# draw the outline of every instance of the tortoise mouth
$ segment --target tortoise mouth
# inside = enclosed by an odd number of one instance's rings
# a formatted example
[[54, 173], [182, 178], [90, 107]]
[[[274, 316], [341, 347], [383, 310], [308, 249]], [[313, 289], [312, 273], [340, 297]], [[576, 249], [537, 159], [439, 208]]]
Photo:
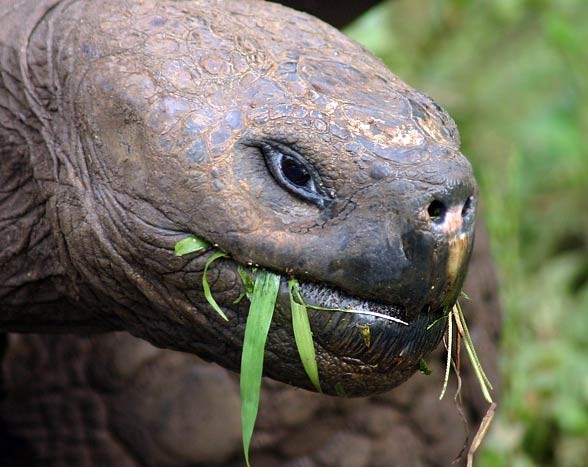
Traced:
[[[342, 387], [347, 396], [362, 396], [386, 391], [405, 381], [418, 369], [420, 360], [438, 346], [445, 329], [445, 307], [435, 309], [428, 305], [423, 305], [411, 320], [406, 309], [403, 305], [384, 304], [349, 295], [342, 291], [325, 285], [311, 282], [299, 282], [300, 293], [306, 304], [316, 350], [322, 389], [327, 393], [337, 394]], [[278, 298], [277, 313], [281, 315], [282, 323], [290, 321], [290, 294], [283, 278]], [[295, 381], [298, 386], [309, 387], [308, 383]]]
[[[324, 393], [334, 395], [365, 396], [386, 391], [404, 382], [418, 370], [420, 360], [434, 350], [440, 342], [445, 330], [445, 306], [418, 303], [398, 304], [388, 304], [352, 295], [344, 290], [323, 283], [304, 280], [298, 280], [298, 289], [307, 309], [315, 349], [321, 387]], [[291, 309], [291, 297], [288, 285], [289, 273], [267, 268], [280, 276], [280, 285], [271, 327], [266, 344], [266, 364], [263, 369], [267, 376], [306, 389], [315, 390], [302, 366], [294, 338]], [[250, 277], [254, 274], [251, 265], [244, 265], [229, 257], [223, 259], [214, 269], [222, 269], [239, 267], [247, 271]], [[245, 291], [232, 289], [230, 305], [224, 300], [223, 306], [242, 316], [247, 306], [244, 300], [236, 304], [232, 295]], [[221, 282], [213, 281], [213, 292]]]
[[330, 309], [325, 311], [346, 310], [338, 312], [348, 312], [352, 314], [359, 315], [365, 319], [370, 321], [374, 321], [378, 319], [385, 319], [405, 326], [409, 325], [406, 309], [406, 307], [400, 304], [388, 305], [346, 294], [340, 290], [325, 285], [308, 282], [300, 282], [300, 291], [303, 298], [310, 307], [318, 307]]

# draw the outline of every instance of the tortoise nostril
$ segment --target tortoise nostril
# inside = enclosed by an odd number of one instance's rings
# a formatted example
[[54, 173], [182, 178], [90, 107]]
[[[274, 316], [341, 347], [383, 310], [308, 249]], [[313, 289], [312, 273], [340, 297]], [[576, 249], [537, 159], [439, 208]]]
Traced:
[[429, 217], [433, 222], [439, 223], [443, 222], [447, 209], [445, 205], [441, 201], [437, 200], [433, 200], [428, 207], [427, 210]]
[[468, 215], [472, 208], [472, 198], [470, 195], [466, 200], [462, 209], [461, 213], [462, 217], [465, 217], [467, 215]]

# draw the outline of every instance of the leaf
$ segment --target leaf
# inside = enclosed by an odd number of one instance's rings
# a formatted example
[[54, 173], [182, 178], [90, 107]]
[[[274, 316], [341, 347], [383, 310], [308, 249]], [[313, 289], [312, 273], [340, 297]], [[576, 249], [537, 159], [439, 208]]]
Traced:
[[369, 348], [371, 344], [371, 333], [370, 326], [369, 324], [361, 325], [357, 325], [356, 323], [356, 326], [359, 330], [362, 337], [367, 348]]
[[241, 415], [243, 446], [247, 466], [250, 467], [249, 454], [249, 448], [258, 411], [265, 345], [275, 305], [281, 277], [270, 272], [261, 270], [257, 273], [245, 330], [241, 364], [240, 388], [241, 394]]
[[318, 370], [313, 339], [306, 307], [302, 304], [296, 302], [293, 295], [293, 291], [299, 295], [298, 286], [298, 282], [294, 279], [288, 281], [288, 285], [290, 298], [290, 303], [292, 318], [292, 322], [296, 344], [303, 366], [310, 380], [319, 393], [322, 393], [319, 381]]
[[253, 292], [255, 284], [255, 280], [254, 279], [242, 266], [238, 266], [238, 272], [242, 280], [245, 287], [245, 292], [249, 299], [250, 297], [251, 299], [251, 295]]
[[209, 284], [207, 280], [207, 272], [210, 264], [219, 258], [224, 257], [229, 257], [226, 253], [222, 251], [217, 251], [211, 255], [206, 262], [203, 275], [202, 282], [204, 293], [206, 299], [209, 303], [222, 318], [228, 321], [228, 319], [226, 315], [215, 300], [212, 295], [211, 290]]
[[233, 303], [234, 304], [238, 304], [242, 299], [246, 297], [251, 301], [251, 295], [254, 289], [254, 280], [241, 265], [237, 269], [239, 274], [244, 285], [245, 289]]
[[432, 372], [430, 368], [428, 366], [425, 360], [421, 357], [419, 360], [419, 369], [424, 375], [428, 376], [432, 374]]
[[176, 256], [182, 256], [211, 247], [209, 243], [203, 240], [193, 236], [190, 236], [176, 243], [174, 249]]

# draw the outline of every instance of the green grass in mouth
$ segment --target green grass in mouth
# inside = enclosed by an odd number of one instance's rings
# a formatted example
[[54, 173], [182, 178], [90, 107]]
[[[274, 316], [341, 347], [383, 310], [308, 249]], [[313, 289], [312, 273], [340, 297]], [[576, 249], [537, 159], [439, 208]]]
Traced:
[[209, 248], [210, 244], [203, 240], [197, 238], [193, 236], [190, 236], [176, 243], [174, 250], [176, 256], [181, 256], [196, 252], [200, 250]]
[[242, 354], [240, 380], [241, 408], [242, 435], [245, 458], [248, 467], [250, 466], [249, 455], [249, 448], [258, 411], [259, 403], [265, 345], [274, 310], [280, 283], [280, 276], [266, 271], [261, 270], [256, 275], [245, 331]]
[[[265, 346], [277, 298], [281, 277], [266, 270], [257, 270], [254, 279], [240, 266], [238, 271], [246, 289], [234, 303], [239, 303], [245, 296], [251, 301], [244, 334], [240, 378], [242, 436], [245, 459], [248, 467], [250, 466], [249, 450], [255, 423], [258, 413]], [[314, 344], [306, 307], [300, 295], [298, 281], [290, 280], [288, 284], [295, 342], [304, 368], [316, 390], [321, 393]], [[228, 321], [228, 318], [213, 297], [207, 278], [208, 268], [216, 259], [229, 257], [223, 250], [216, 250], [210, 255], [205, 264], [202, 283], [206, 300], [223, 319]], [[175, 247], [175, 255], [182, 256], [212, 247], [208, 243], [195, 237], [189, 237], [177, 243]], [[299, 301], [293, 298], [295, 294]]]
[[[292, 322], [296, 345], [305, 370], [312, 383], [319, 393], [322, 393], [319, 381], [318, 370], [312, 333], [306, 307], [300, 294], [298, 282], [294, 279], [288, 280], [288, 286], [290, 298], [290, 304], [292, 316]], [[295, 295], [298, 300], [295, 300]]]
[[[444, 397], [448, 383], [450, 370], [452, 363], [458, 379], [458, 389], [455, 398], [459, 405], [459, 393], [461, 388], [460, 375], [460, 370], [456, 364], [452, 361], [453, 326], [457, 327], [457, 343], [456, 354], [459, 355], [460, 348], [459, 343], [463, 342], [470, 361], [484, 397], [490, 405], [473, 439], [467, 454], [467, 467], [472, 467], [474, 455], [481, 444], [485, 436], [488, 431], [496, 411], [496, 404], [491, 397], [490, 392], [493, 388], [488, 378], [483, 369], [474, 346], [461, 306], [458, 300], [451, 309], [447, 309], [444, 317], [448, 319], [447, 328], [447, 358], [443, 385], [441, 393], [439, 397], [440, 400]], [[466, 298], [468, 298], [465, 294], [461, 294]], [[430, 328], [435, 322], [428, 327]]]
[[[238, 303], [244, 298], [249, 298], [250, 304], [243, 344], [240, 382], [242, 431], [244, 454], [247, 466], [250, 467], [249, 450], [256, 419], [258, 413], [265, 346], [278, 294], [281, 279], [280, 275], [261, 269], [254, 270], [254, 278], [240, 265], [238, 271], [246, 290], [233, 302]], [[321, 393], [315, 349], [307, 309], [322, 311], [355, 313], [379, 317], [404, 325], [409, 324], [399, 319], [375, 312], [361, 310], [327, 308], [305, 303], [301, 294], [298, 281], [291, 278], [288, 282], [293, 331], [298, 352], [305, 371], [316, 390]], [[448, 319], [448, 356], [443, 386], [440, 399], [445, 395], [452, 360], [453, 321], [462, 339], [484, 396], [491, 405], [472, 443], [468, 457], [468, 465], [472, 462], [474, 452], [481, 442], [491, 422], [496, 406], [490, 395], [491, 385], [477, 356], [459, 301], [445, 315]], [[203, 275], [202, 284], [206, 300], [223, 319], [228, 321], [228, 318], [213, 297], [207, 278], [208, 267], [217, 259], [230, 257], [227, 253], [219, 249], [215, 249], [206, 261]], [[210, 244], [191, 235], [175, 244], [175, 253], [178, 257], [212, 248]], [[342, 386], [338, 383], [335, 388], [341, 397], [346, 397]], [[422, 358], [419, 364], [424, 373], [430, 372]], [[369, 348], [369, 337], [366, 338], [366, 332], [363, 328], [359, 330]]]

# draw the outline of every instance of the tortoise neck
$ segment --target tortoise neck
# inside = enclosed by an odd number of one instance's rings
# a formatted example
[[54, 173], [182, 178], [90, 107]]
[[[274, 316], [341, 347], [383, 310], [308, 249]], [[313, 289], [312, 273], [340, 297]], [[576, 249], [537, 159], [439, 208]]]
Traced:
[[75, 297], [75, 291], [72, 295], [73, 282], [67, 275], [59, 259], [58, 244], [52, 220], [48, 214], [48, 204], [53, 202], [41, 193], [30, 163], [28, 145], [20, 141], [17, 134], [0, 125], [0, 331], [33, 331], [38, 332], [85, 329], [93, 328], [92, 319], [80, 310], [68, 296]]
[[64, 255], [58, 219], [54, 214], [58, 204], [51, 187], [56, 185], [55, 168], [50, 156], [49, 130], [42, 121], [47, 110], [33, 81], [29, 61], [44, 52], [37, 47], [31, 52], [30, 42], [33, 31], [39, 32], [57, 1], [35, 0], [17, 2], [13, 5], [0, 0], [0, 331], [64, 331], [96, 328], [92, 318], [77, 302], [75, 279], [60, 259]]

